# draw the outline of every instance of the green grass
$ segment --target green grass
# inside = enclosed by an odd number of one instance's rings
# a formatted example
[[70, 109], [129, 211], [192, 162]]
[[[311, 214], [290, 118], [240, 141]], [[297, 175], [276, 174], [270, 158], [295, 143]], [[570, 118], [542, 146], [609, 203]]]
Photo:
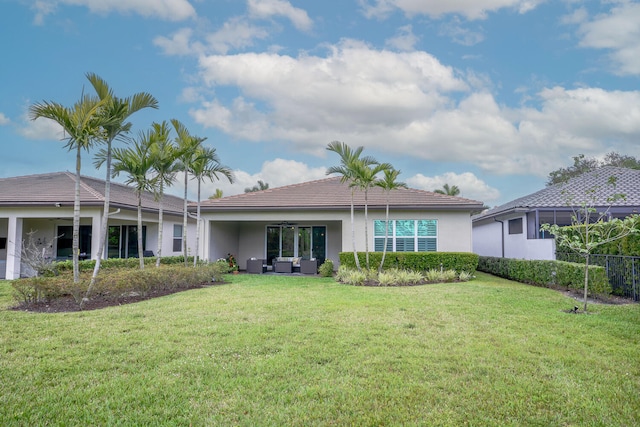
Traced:
[[[340, 425], [446, 425], [627, 426], [640, 424], [640, 305], [591, 306], [592, 315], [564, 314], [575, 302], [557, 292], [480, 274], [471, 282], [411, 287], [369, 288], [338, 285], [331, 279], [250, 275], [227, 276], [232, 284], [182, 292], [154, 300], [89, 312], [57, 314], [38, 314], [0, 310], [0, 425], [270, 425], [281, 426]], [[9, 282], [0, 282], [0, 308], [12, 304]]]

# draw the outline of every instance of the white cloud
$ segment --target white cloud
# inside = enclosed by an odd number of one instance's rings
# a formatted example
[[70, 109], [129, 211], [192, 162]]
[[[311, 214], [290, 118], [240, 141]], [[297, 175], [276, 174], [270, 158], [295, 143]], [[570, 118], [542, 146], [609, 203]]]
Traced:
[[268, 31], [252, 24], [242, 17], [234, 17], [225, 22], [217, 31], [211, 32], [203, 36], [205, 43], [194, 39], [194, 31], [190, 28], [183, 28], [173, 33], [169, 37], [161, 36], [154, 37], [153, 43], [162, 49], [165, 54], [181, 56], [186, 55], [192, 55], [196, 56], [211, 53], [227, 54], [230, 49], [240, 49], [252, 46], [255, 39], [266, 39], [269, 35]]
[[192, 5], [186, 0], [74, 0], [37, 0], [32, 8], [36, 11], [36, 15], [33, 21], [37, 24], [42, 24], [45, 16], [54, 12], [57, 5], [86, 6], [92, 13], [108, 13], [114, 11], [120, 13], [134, 13], [146, 17], [154, 17], [165, 20], [172, 21], [181, 21], [195, 16], [196, 12]]
[[486, 202], [492, 202], [500, 199], [500, 192], [477, 177], [473, 173], [467, 172], [459, 174], [452, 172], [448, 172], [441, 175], [432, 177], [428, 177], [422, 174], [418, 174], [408, 179], [407, 183], [410, 187], [432, 191], [442, 188], [444, 184], [448, 184], [450, 187], [455, 185], [459, 188], [461, 192], [459, 196], [466, 198]]
[[615, 74], [628, 75], [640, 75], [640, 3], [630, 3], [624, 2], [612, 8], [610, 13], [597, 16], [592, 20], [581, 24], [579, 30], [581, 37], [580, 46], [590, 48], [610, 50], [611, 68]]
[[[268, 103], [273, 111], [270, 116], [276, 127], [294, 125], [302, 133], [324, 129], [336, 132], [357, 127], [359, 123], [367, 127], [371, 124], [391, 126], [429, 114], [445, 102], [440, 92], [467, 90], [465, 83], [456, 76], [454, 70], [441, 64], [432, 56], [423, 52], [399, 53], [373, 50], [363, 44], [351, 41], [345, 41], [337, 46], [332, 46], [328, 57], [302, 55], [297, 58], [281, 55], [265, 53], [259, 54], [252, 53], [233, 55], [201, 57], [200, 62], [202, 78], [207, 85], [239, 87], [244, 97]], [[240, 113], [247, 114], [249, 102], [236, 102], [233, 108], [241, 107]], [[205, 125], [211, 124], [205, 121], [199, 121]]]
[[158, 36], [154, 38], [153, 43], [162, 49], [165, 54], [170, 55], [175, 55], [179, 56], [186, 55], [196, 55], [204, 53], [205, 49], [201, 42], [192, 42], [191, 39], [194, 31], [190, 28], [182, 28], [173, 33], [170, 37]]
[[454, 17], [451, 21], [442, 24], [439, 30], [439, 34], [450, 38], [456, 43], [466, 46], [472, 46], [481, 42], [484, 40], [484, 36], [481, 32], [472, 30], [463, 26], [458, 17]]
[[288, 1], [280, 0], [248, 0], [249, 15], [254, 18], [267, 19], [276, 16], [283, 16], [289, 19], [298, 30], [307, 31], [311, 30], [313, 26], [313, 22], [309, 17], [306, 11], [302, 9], [294, 7]]
[[[362, 145], [369, 149], [426, 160], [467, 162], [493, 174], [533, 174], [544, 176], [578, 153], [594, 155], [613, 150], [627, 152], [640, 138], [640, 91], [607, 91], [596, 88], [567, 89], [559, 87], [545, 89], [536, 94], [527, 94], [529, 100], [519, 108], [509, 108], [499, 104], [487, 89], [491, 84], [473, 73], [463, 76], [425, 52], [400, 53], [374, 50], [362, 43], [347, 40], [331, 47], [326, 57], [305, 55], [294, 57], [269, 53], [203, 56], [200, 61], [201, 77], [207, 89], [215, 91], [216, 97], [208, 96], [189, 112], [197, 123], [222, 130], [233, 137], [262, 143], [285, 142], [298, 151], [326, 157], [324, 148], [329, 141], [340, 140], [354, 146]], [[218, 95], [223, 87], [232, 87], [240, 94], [232, 99], [223, 99]]]
[[252, 46], [254, 39], [264, 39], [268, 37], [269, 33], [264, 29], [251, 24], [243, 18], [237, 17], [229, 20], [217, 31], [206, 36], [206, 39], [211, 50], [216, 53], [226, 54], [231, 49], [238, 49]]
[[10, 123], [11, 122], [9, 118], [4, 115], [5, 114], [0, 112], [0, 126], [6, 125]]
[[[220, 181], [203, 183], [202, 190], [202, 198], [205, 199], [214, 194], [218, 187], [222, 190], [224, 196], [228, 196], [243, 193], [245, 188], [256, 186], [258, 179], [268, 184], [272, 188], [325, 178], [326, 167], [312, 168], [301, 162], [279, 158], [273, 160], [264, 162], [260, 171], [254, 174], [241, 170], [234, 170], [235, 183], [231, 184], [225, 179]], [[195, 193], [189, 196], [195, 200]]]
[[520, 13], [525, 13], [533, 9], [547, 0], [432, 0], [428, 1], [420, 0], [358, 0], [366, 17], [384, 18], [397, 9], [410, 16], [417, 15], [426, 15], [437, 18], [447, 14], [455, 14], [464, 16], [467, 20], [485, 19], [489, 12], [495, 12], [504, 8], [516, 9]]
[[36, 140], [62, 140], [65, 136], [62, 128], [59, 124], [52, 120], [43, 118], [39, 118], [33, 121], [28, 119], [26, 115], [23, 118], [23, 125], [18, 130], [19, 133], [26, 138]]
[[401, 51], [410, 51], [414, 50], [415, 44], [419, 41], [418, 37], [413, 34], [412, 27], [411, 25], [407, 25], [399, 28], [395, 36], [385, 41], [386, 45]]
[[30, 8], [35, 12], [34, 21], [33, 21], [35, 25], [42, 25], [46, 16], [51, 14], [55, 11], [56, 7], [55, 3], [50, 1], [42, 0], [36, 0]]

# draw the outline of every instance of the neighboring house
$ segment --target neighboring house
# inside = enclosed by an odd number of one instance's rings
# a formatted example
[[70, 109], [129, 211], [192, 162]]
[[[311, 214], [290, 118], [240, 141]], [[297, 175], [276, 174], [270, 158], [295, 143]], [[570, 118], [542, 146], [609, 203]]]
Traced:
[[[325, 179], [204, 201], [202, 205], [204, 259], [214, 260], [233, 254], [238, 261], [240, 269], [245, 269], [247, 260], [252, 258], [265, 259], [269, 262], [276, 257], [289, 257], [316, 258], [319, 266], [326, 258], [334, 261], [334, 268], [338, 267], [338, 254], [343, 251], [352, 251], [353, 245], [350, 214], [351, 190], [347, 184], [341, 184], [339, 176]], [[391, 229], [389, 234], [388, 251], [451, 251], [472, 252], [471, 213], [482, 208], [482, 202], [413, 189], [399, 189], [389, 192]], [[387, 194], [377, 187], [368, 192], [368, 246], [370, 251], [382, 251], [384, 243], [384, 225]], [[358, 251], [365, 251], [364, 193], [355, 189], [355, 240]]]
[[[571, 179], [563, 184], [557, 184], [489, 210], [473, 217], [473, 251], [479, 255], [523, 259], [555, 259], [555, 241], [549, 234], [540, 231], [540, 226], [545, 223], [562, 225], [571, 225], [571, 218], [576, 208], [584, 204], [594, 207], [597, 212], [607, 212], [610, 217], [622, 218], [640, 212], [640, 170], [607, 166]], [[626, 198], [612, 202], [608, 201], [615, 194], [624, 194]], [[615, 177], [615, 187], [607, 183], [611, 177]]]
[[[70, 259], [72, 251], [72, 233], [75, 186], [75, 174], [67, 172], [0, 178], [0, 278], [14, 279], [26, 272], [20, 262], [21, 245], [31, 231], [35, 232], [33, 236], [37, 244], [57, 259]], [[112, 182], [110, 189], [110, 214], [108, 222], [108, 236], [103, 258], [122, 258], [138, 256], [137, 239], [137, 197], [131, 187]], [[103, 211], [105, 181], [99, 179], [83, 176], [81, 182], [80, 250], [82, 258], [96, 259], [98, 250]], [[164, 213], [162, 256], [182, 255], [183, 199], [172, 196], [165, 196], [163, 205]], [[145, 192], [142, 199], [143, 215], [143, 239], [145, 251], [157, 252], [158, 216], [159, 204], [151, 193]], [[187, 239], [189, 246], [195, 244], [195, 221], [190, 219]], [[194, 250], [189, 248], [192, 255]]]

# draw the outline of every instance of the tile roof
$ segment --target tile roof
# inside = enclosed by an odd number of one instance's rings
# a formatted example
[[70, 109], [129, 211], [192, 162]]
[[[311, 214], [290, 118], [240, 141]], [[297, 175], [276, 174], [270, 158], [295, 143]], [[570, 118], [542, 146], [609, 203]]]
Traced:
[[[4, 178], [0, 178], [0, 206], [46, 206], [58, 203], [65, 205], [73, 205], [75, 192], [75, 174], [70, 172], [57, 172], [53, 173]], [[80, 197], [81, 205], [101, 206], [104, 202], [104, 189], [105, 181], [87, 176], [81, 176]], [[113, 182], [111, 182], [110, 191], [110, 206], [137, 209], [137, 198], [132, 187]], [[168, 213], [181, 213], [183, 208], [183, 199], [165, 194], [163, 208]], [[159, 206], [152, 193], [144, 192], [142, 198], [142, 207], [146, 210], [157, 210]]]
[[[609, 166], [605, 166], [569, 180], [565, 183], [553, 185], [536, 192], [491, 209], [475, 217], [474, 221], [521, 209], [528, 210], [539, 208], [558, 208], [572, 206], [579, 206], [586, 203], [596, 206], [607, 206], [611, 204], [606, 200], [614, 194], [624, 194], [626, 198], [615, 202], [612, 206], [631, 207], [640, 207], [640, 170]], [[616, 177], [615, 187], [607, 184], [610, 177]], [[593, 194], [589, 194], [594, 190]]]
[[[331, 177], [323, 179], [270, 189], [203, 201], [201, 207], [202, 211], [229, 210], [241, 210], [245, 211], [254, 210], [335, 210], [349, 209], [351, 201], [351, 190], [348, 185], [340, 182], [340, 177]], [[466, 210], [470, 211], [481, 209], [483, 202], [414, 189], [397, 189], [388, 194], [391, 208], [442, 210]], [[381, 189], [376, 187], [369, 190], [368, 195], [368, 203], [369, 209], [385, 208], [387, 194]], [[354, 194], [354, 202], [357, 207], [364, 207], [364, 193], [356, 190]]]

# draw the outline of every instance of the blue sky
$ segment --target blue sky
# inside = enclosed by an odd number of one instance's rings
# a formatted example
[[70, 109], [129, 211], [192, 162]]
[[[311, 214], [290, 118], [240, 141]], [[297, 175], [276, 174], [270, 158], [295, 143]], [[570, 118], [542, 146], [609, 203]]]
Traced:
[[[447, 183], [461, 187], [462, 195], [494, 206], [543, 188], [549, 171], [572, 164], [571, 157], [581, 153], [599, 157], [612, 150], [640, 157], [640, 1], [515, 0], [162, 0], [0, 0], [0, 44], [3, 55], [0, 71], [0, 177], [75, 169], [75, 157], [64, 149], [59, 128], [47, 119], [28, 120], [28, 106], [44, 100], [71, 106], [89, 86], [84, 74], [96, 72], [122, 97], [146, 90], [159, 99], [160, 109], [138, 113], [131, 118], [136, 130], [146, 130], [152, 123], [176, 118], [217, 150], [222, 162], [236, 172], [237, 184], [217, 182], [204, 186], [205, 197], [219, 188], [231, 196], [262, 179], [273, 187], [325, 177], [326, 168], [338, 163], [337, 157], [324, 149], [330, 141], [340, 140], [402, 170], [401, 179], [414, 188], [433, 190]], [[91, 152], [83, 156], [83, 174], [103, 178], [104, 171], [94, 169]]]

